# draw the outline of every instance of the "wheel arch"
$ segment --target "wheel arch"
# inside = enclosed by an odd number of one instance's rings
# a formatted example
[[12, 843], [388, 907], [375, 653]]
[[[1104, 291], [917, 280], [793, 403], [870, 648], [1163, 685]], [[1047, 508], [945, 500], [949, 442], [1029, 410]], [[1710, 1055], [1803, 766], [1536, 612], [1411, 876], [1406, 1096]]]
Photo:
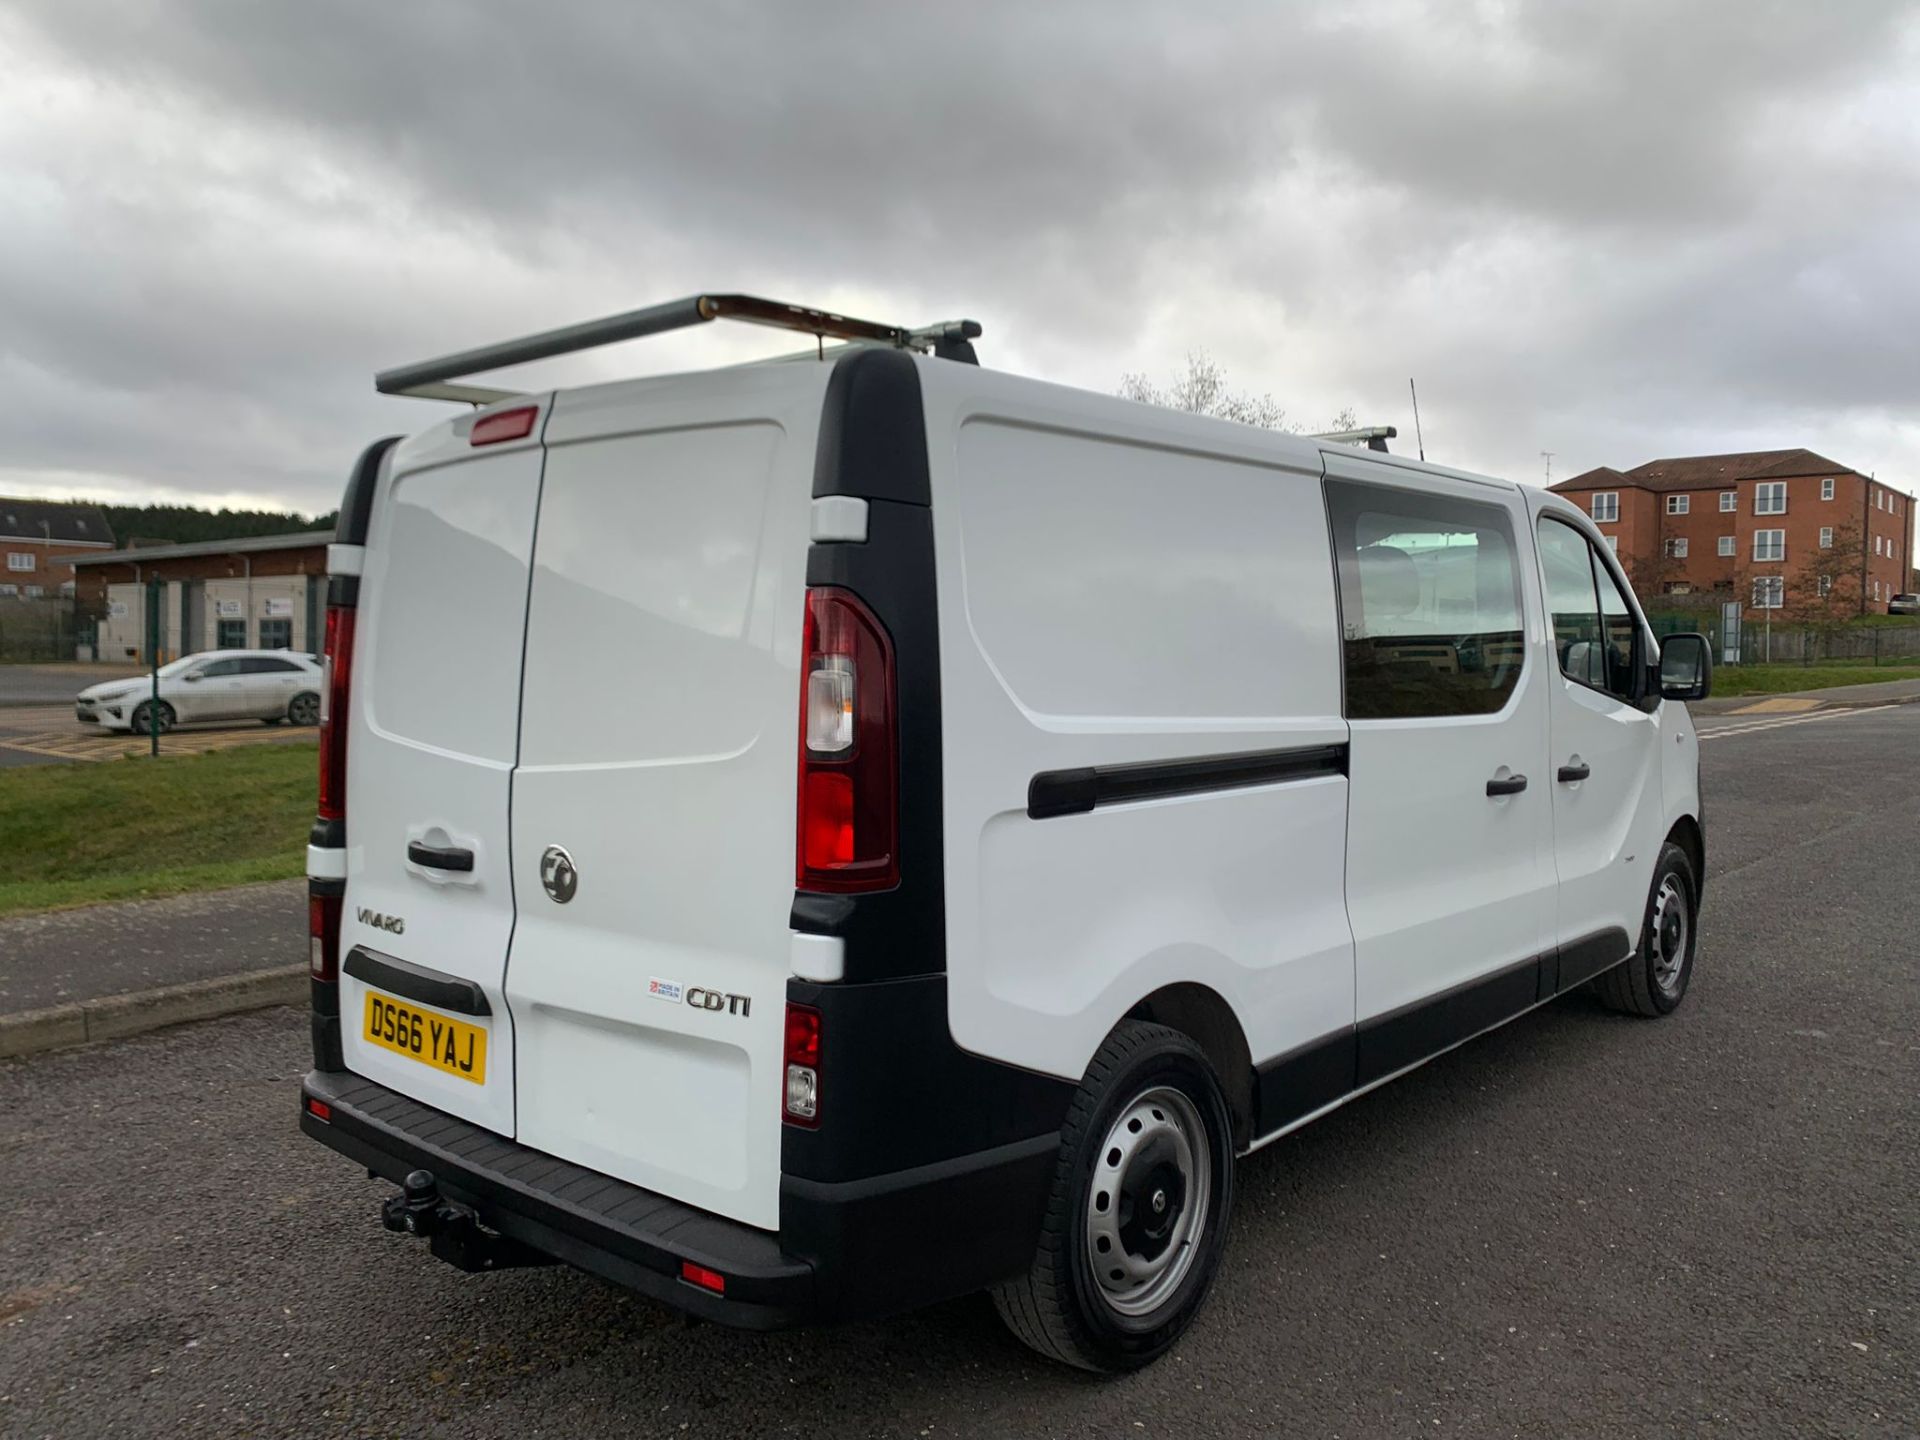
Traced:
[[1126, 1018], [1164, 1025], [1185, 1035], [1201, 1048], [1219, 1079], [1226, 1095], [1236, 1148], [1244, 1150], [1252, 1142], [1256, 1089], [1250, 1048], [1243, 1029], [1231, 1005], [1216, 990], [1196, 982], [1178, 982], [1164, 986], [1144, 997], [1127, 1011]]
[[1669, 830], [1666, 838], [1668, 842], [1678, 845], [1687, 855], [1693, 870], [1696, 888], [1703, 893], [1706, 876], [1706, 859], [1703, 827], [1695, 815], [1683, 814], [1674, 823]]

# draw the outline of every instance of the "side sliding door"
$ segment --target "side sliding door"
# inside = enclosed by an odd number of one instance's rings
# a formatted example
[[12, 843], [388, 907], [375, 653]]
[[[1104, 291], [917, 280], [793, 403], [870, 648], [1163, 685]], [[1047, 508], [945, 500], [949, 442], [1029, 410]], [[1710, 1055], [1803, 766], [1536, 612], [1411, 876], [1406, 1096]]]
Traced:
[[1402, 1070], [1544, 999], [1541, 958], [1554, 948], [1555, 896], [1543, 629], [1527, 511], [1518, 490], [1329, 454], [1326, 487], [1341, 612], [1346, 713], [1351, 731], [1346, 899], [1355, 942], [1357, 1084], [1364, 1086]]

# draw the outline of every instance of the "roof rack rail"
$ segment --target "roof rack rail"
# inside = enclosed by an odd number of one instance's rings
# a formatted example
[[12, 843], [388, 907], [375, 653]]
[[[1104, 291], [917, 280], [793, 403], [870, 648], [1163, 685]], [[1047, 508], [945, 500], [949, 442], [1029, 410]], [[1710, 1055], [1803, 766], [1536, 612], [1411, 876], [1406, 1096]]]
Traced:
[[702, 294], [381, 371], [374, 377], [377, 392], [484, 405], [520, 392], [446, 383], [477, 373], [725, 319], [813, 334], [819, 343], [828, 338], [929, 351], [940, 357], [976, 363], [970, 341], [983, 332], [977, 321], [957, 320], [911, 330], [793, 304], [740, 294]]
[[1387, 441], [1397, 437], [1397, 427], [1387, 425], [1317, 433], [1303, 436], [1308, 439], [1351, 444], [1365, 443], [1370, 450], [1388, 453]]

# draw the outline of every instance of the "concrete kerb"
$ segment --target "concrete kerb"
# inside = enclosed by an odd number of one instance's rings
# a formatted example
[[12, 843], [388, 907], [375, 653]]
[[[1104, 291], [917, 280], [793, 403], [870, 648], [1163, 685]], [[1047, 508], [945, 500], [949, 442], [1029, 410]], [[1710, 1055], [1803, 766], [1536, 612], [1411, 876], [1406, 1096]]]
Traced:
[[180, 1024], [276, 1006], [306, 1003], [308, 996], [307, 966], [298, 964], [122, 994], [0, 1017], [0, 1059], [13, 1059], [64, 1048], [122, 1038]]

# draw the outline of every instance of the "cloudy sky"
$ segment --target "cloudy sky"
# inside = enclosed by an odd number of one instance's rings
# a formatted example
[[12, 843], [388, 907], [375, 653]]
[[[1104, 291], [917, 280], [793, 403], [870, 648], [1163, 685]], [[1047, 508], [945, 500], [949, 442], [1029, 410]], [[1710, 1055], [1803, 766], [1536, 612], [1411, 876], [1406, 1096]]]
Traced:
[[[0, 0], [0, 492], [333, 507], [349, 461], [369, 437], [423, 425], [441, 407], [372, 395], [375, 368], [704, 289], [758, 292], [907, 324], [964, 314], [984, 322], [986, 364], [1110, 391], [1126, 371], [1171, 372], [1190, 348], [1210, 350], [1238, 387], [1269, 392], [1314, 423], [1344, 407], [1412, 434], [1406, 379], [1417, 376], [1429, 458], [1524, 479], [1553, 474], [1674, 454], [1805, 445], [1912, 490], [1920, 483], [1920, 5], [1863, 0], [1600, 0], [1596, 3], [1080, 4], [580, 3]], [[710, 330], [509, 375], [550, 382], [735, 358], [778, 342]]]

